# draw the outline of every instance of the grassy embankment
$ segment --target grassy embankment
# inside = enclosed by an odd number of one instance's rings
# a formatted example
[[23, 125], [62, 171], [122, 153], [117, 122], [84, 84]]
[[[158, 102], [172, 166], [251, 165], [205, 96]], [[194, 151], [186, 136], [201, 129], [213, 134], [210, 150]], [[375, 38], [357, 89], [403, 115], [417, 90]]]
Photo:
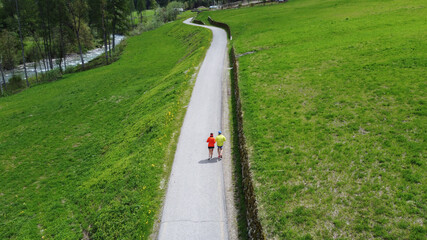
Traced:
[[75, 74], [65, 75], [62, 80], [28, 89], [19, 94], [0, 99], [0, 239], [80, 239], [89, 234], [91, 239], [147, 239], [159, 210], [167, 176], [170, 168], [177, 139], [192, 87], [192, 77], [209, 44], [210, 34], [206, 29], [191, 27], [175, 21], [157, 29], [129, 39], [127, 46], [120, 60], [111, 65]]
[[304, 0], [294, 0], [286, 4], [202, 13], [199, 18], [205, 20], [208, 14], [215, 20], [228, 23], [232, 29], [233, 42], [239, 54], [256, 51], [239, 58], [240, 68], [239, 72], [244, 114], [244, 126], [251, 151], [251, 160], [262, 223], [268, 238], [287, 239], [426, 239], [427, 214], [426, 119], [426, 90], [427, 45], [426, 4], [422, 1], [373, 0], [355, 1], [330, 0], [326, 1]]
[[[84, 71], [99, 67], [110, 64], [118, 60], [122, 54], [123, 50], [126, 46], [126, 40], [124, 40], [117, 45], [115, 49], [110, 55], [108, 59], [108, 63], [106, 62], [104, 54], [102, 54], [85, 64], [84, 69], [81, 64], [76, 66], [68, 67], [63, 71], [66, 73], [72, 73]], [[38, 77], [35, 76], [29, 77], [28, 81], [32, 87], [36, 85], [43, 84], [47, 82], [55, 81], [62, 78], [62, 73], [59, 69], [55, 69], [44, 73], [38, 73]], [[7, 87], [6, 96], [13, 94], [18, 93], [27, 88], [25, 83], [25, 79], [21, 78], [21, 82], [9, 83]], [[148, 16], [148, 20], [144, 20], [145, 23], [151, 21], [154, 16], [154, 10], [145, 10], [143, 14], [144, 16]], [[24, 44], [26, 50], [24, 51], [29, 52], [34, 46], [34, 41], [28, 40]], [[192, 16], [191, 12], [187, 11], [178, 15], [177, 19], [185, 19]], [[135, 21], [135, 25], [139, 24], [138, 12], [134, 12]], [[132, 35], [137, 35], [141, 34], [141, 31], [137, 31], [132, 33]], [[152, 30], [160, 26], [156, 26], [149, 29]], [[146, 28], [145, 31], [149, 31]]]

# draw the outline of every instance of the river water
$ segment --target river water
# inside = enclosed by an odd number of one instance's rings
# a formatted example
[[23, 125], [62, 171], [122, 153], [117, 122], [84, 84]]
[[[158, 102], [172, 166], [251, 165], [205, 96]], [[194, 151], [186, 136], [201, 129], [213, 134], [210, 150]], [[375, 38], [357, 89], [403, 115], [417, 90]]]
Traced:
[[[85, 63], [89, 62], [100, 55], [105, 53], [103, 47], [97, 48], [90, 50], [83, 55], [83, 59]], [[16, 67], [15, 69], [11, 70], [4, 71], [6, 83], [14, 75], [18, 75], [25, 79], [25, 75], [24, 68], [23, 64]], [[67, 68], [71, 66], [76, 66], [81, 64], [81, 59], [79, 54], [70, 54], [66, 56], [66, 65], [62, 60], [62, 67], [67, 66]], [[35, 74], [34, 66], [34, 62], [26, 63], [27, 73], [28, 77], [34, 76]], [[37, 63], [37, 74], [41, 73], [46, 72], [42, 61]], [[115, 38], [116, 45], [118, 45], [125, 37], [121, 35], [116, 35]], [[59, 68], [59, 59], [53, 59], [54, 70], [55, 69]], [[0, 73], [0, 79], [2, 83], [1, 75]]]

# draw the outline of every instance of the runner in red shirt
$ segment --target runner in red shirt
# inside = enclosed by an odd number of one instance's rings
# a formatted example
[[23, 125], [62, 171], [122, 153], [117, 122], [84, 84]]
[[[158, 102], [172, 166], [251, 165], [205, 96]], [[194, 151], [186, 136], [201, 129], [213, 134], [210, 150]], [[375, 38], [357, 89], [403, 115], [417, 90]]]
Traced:
[[208, 138], [206, 142], [208, 142], [209, 155], [209, 159], [212, 159], [213, 151], [216, 141], [214, 137], [213, 138], [213, 133], [210, 133], [210, 137]]

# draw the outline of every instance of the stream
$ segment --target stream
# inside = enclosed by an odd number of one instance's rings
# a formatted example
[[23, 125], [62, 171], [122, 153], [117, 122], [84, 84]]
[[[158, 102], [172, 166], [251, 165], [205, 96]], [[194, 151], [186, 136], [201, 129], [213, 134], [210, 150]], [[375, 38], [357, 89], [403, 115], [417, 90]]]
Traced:
[[[15, 69], [11, 70], [4, 70], [5, 77], [6, 83], [14, 75], [18, 75], [25, 80], [24, 64], [18, 65]], [[80, 55], [76, 53], [72, 54], [66, 55], [66, 65], [62, 60], [61, 64], [64, 70], [65, 67], [76, 66], [82, 63], [81, 62]], [[89, 62], [100, 55], [105, 53], [103, 47], [97, 48], [90, 50], [83, 54], [83, 59], [85, 63]], [[35, 75], [34, 62], [26, 62], [27, 74], [29, 78]], [[45, 72], [45, 69], [42, 60], [37, 63], [37, 74]], [[120, 35], [115, 36], [116, 45], [118, 45], [126, 36]], [[59, 59], [53, 59], [53, 63], [54, 69], [59, 68]], [[0, 73], [0, 80], [2, 83], [1, 75]], [[47, 58], [45, 62], [48, 62]]]

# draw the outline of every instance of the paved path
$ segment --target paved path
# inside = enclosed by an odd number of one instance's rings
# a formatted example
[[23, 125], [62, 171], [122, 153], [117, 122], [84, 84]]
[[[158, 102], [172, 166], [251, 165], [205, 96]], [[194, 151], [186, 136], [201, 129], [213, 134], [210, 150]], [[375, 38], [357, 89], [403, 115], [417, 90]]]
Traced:
[[[216, 148], [214, 152], [214, 159], [208, 161], [208, 150], [206, 141], [211, 131], [216, 136], [221, 127], [222, 111], [222, 85], [224, 73], [228, 70], [226, 65], [227, 49], [227, 37], [225, 31], [216, 27], [202, 26], [213, 30], [213, 40], [199, 71], [181, 130], [167, 191], [158, 238], [162, 240], [189, 240], [194, 239], [211, 240], [229, 239], [228, 235], [224, 184], [222, 162], [217, 159]], [[189, 19], [183, 23], [191, 24]]]

